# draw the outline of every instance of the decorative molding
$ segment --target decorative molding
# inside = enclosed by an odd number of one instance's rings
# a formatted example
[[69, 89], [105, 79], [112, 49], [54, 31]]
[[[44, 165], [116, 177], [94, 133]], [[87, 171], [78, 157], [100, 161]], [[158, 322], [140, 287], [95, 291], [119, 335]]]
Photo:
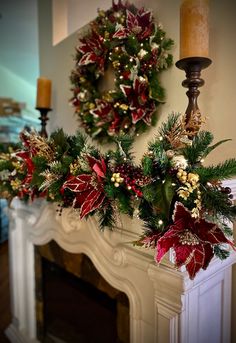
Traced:
[[15, 343], [41, 343], [36, 339], [30, 339], [26, 336], [28, 335], [24, 335], [24, 332], [17, 329], [17, 328], [14, 324], [10, 324], [10, 325], [5, 331], [5, 333], [7, 337], [10, 341], [10, 342]]
[[[194, 280], [190, 280], [184, 268], [176, 270], [168, 257], [164, 258], [162, 263], [157, 266], [153, 258], [153, 250], [146, 249], [132, 245], [133, 241], [138, 238], [139, 225], [133, 226], [121, 216], [120, 226], [112, 231], [106, 230], [102, 233], [98, 228], [97, 221], [95, 217], [80, 221], [76, 212], [70, 209], [65, 209], [60, 217], [56, 211], [56, 204], [50, 204], [43, 200], [38, 200], [28, 206], [16, 198], [12, 203], [10, 211], [10, 230], [9, 235], [12, 311], [15, 319], [7, 330], [7, 334], [12, 343], [36, 342], [36, 331], [34, 269], [34, 245], [43, 245], [54, 239], [64, 250], [73, 253], [84, 253], [89, 257], [101, 275], [114, 287], [125, 293], [128, 297], [130, 305], [130, 343], [190, 343], [198, 343], [197, 336], [201, 331], [201, 337], [210, 337], [215, 333], [209, 332], [203, 323], [198, 321], [205, 315], [216, 316], [213, 329], [220, 333], [218, 343], [230, 343], [230, 327], [231, 277], [232, 266], [236, 260], [236, 253], [232, 253], [224, 262], [214, 258], [206, 271], [199, 272]], [[226, 184], [235, 191], [236, 180]], [[214, 314], [210, 310], [214, 304]], [[217, 293], [217, 304], [214, 297]], [[208, 301], [204, 301], [206, 294]], [[222, 306], [217, 306], [218, 301]], [[220, 324], [216, 321], [220, 318]]]

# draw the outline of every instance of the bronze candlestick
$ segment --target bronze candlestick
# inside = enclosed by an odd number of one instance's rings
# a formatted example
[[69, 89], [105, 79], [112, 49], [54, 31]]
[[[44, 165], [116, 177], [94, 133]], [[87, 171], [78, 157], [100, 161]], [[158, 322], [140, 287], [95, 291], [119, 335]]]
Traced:
[[197, 102], [198, 97], [201, 92], [197, 89], [205, 84], [204, 80], [201, 77], [201, 70], [206, 68], [213, 62], [209, 58], [203, 57], [191, 57], [187, 58], [184, 58], [176, 62], [176, 66], [180, 69], [185, 71], [186, 75], [186, 79], [182, 82], [182, 86], [189, 89], [186, 93], [188, 97], [189, 103], [188, 101], [188, 106], [185, 113], [186, 115], [186, 123], [188, 123], [192, 113], [196, 113], [199, 112], [199, 108]]
[[39, 132], [40, 136], [44, 137], [45, 138], [49, 137], [48, 136], [46, 129], [47, 122], [49, 119], [47, 115], [48, 112], [52, 110], [51, 108], [44, 108], [36, 107], [36, 109], [40, 112], [40, 116], [39, 118], [41, 122], [41, 130]]

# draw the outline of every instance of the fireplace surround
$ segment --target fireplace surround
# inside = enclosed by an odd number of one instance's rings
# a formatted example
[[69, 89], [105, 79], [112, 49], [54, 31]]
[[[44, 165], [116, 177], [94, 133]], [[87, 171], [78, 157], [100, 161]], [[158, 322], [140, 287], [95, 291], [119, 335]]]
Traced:
[[35, 283], [36, 305], [37, 339], [43, 342], [53, 337], [58, 338], [64, 341], [76, 342], [129, 343], [129, 302], [127, 296], [107, 283], [105, 279], [98, 272], [90, 259], [85, 254], [80, 254], [70, 253], [64, 250], [54, 241], [50, 241], [48, 244], [41, 246], [35, 246]]
[[[190, 280], [184, 268], [177, 270], [173, 267], [171, 255], [167, 256], [158, 267], [153, 260], [153, 251], [144, 248], [133, 246], [132, 242], [138, 239], [141, 231], [139, 219], [130, 221], [127, 217], [121, 217], [118, 227], [112, 231], [106, 230], [100, 233], [95, 217], [80, 221], [77, 213], [71, 209], [65, 209], [60, 217], [56, 211], [56, 205], [38, 200], [28, 206], [16, 198], [11, 204], [10, 215], [10, 229], [9, 236], [12, 310], [13, 317], [12, 322], [6, 332], [11, 342], [37, 342], [36, 327], [35, 273], [34, 254], [35, 245], [42, 246], [53, 240], [63, 249], [71, 253], [82, 253], [88, 257], [105, 280], [113, 287], [125, 293], [129, 299], [130, 343], [211, 343], [230, 343], [231, 321], [231, 300], [232, 266], [236, 261], [234, 252], [223, 262], [217, 259], [213, 260], [206, 271], [199, 272], [194, 280]], [[227, 186], [231, 187], [234, 197], [236, 193], [235, 181], [227, 181]]]

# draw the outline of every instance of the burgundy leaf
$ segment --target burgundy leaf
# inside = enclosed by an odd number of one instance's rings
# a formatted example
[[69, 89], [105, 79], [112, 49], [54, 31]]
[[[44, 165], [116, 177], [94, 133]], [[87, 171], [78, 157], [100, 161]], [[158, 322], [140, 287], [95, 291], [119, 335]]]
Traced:
[[99, 207], [102, 203], [105, 198], [105, 195], [100, 192], [102, 191], [93, 189], [87, 197], [81, 207], [80, 217], [81, 219], [89, 213], [93, 211]]
[[122, 84], [121, 86], [120, 84], [120, 87], [125, 96], [127, 97], [131, 94], [132, 90], [132, 87], [131, 86]]
[[119, 29], [113, 34], [113, 39], [117, 38], [119, 39], [123, 39], [128, 37], [129, 31], [125, 28], [123, 27]]
[[203, 267], [205, 259], [204, 249], [202, 245], [201, 248], [196, 249], [192, 251], [186, 264], [186, 270], [187, 270], [190, 277], [190, 279], [194, 279], [195, 276], [198, 271]]
[[144, 109], [140, 108], [136, 109], [138, 110], [133, 110], [132, 113], [132, 120], [133, 124], [135, 124], [141, 119], [146, 115], [144, 114], [146, 114]]
[[97, 57], [95, 53], [91, 52], [86, 53], [84, 56], [83, 55], [79, 62], [79, 65], [82, 66], [87, 65], [91, 63], [95, 63], [97, 61]]
[[86, 174], [82, 174], [71, 178], [63, 184], [62, 188], [65, 189], [67, 188], [68, 189], [74, 192], [82, 192], [88, 189], [89, 188], [91, 188], [90, 181], [91, 183], [91, 175]]

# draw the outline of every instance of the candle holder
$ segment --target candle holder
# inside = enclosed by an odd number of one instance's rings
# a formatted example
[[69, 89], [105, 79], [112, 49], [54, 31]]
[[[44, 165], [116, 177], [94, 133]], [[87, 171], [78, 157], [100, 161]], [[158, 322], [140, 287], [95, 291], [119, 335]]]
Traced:
[[41, 122], [41, 130], [39, 132], [40, 136], [44, 137], [45, 138], [49, 137], [48, 136], [46, 129], [47, 122], [49, 119], [47, 115], [48, 112], [52, 110], [51, 108], [44, 108], [36, 107], [36, 109], [40, 112], [40, 116], [39, 118]]
[[204, 80], [201, 77], [201, 71], [209, 66], [213, 62], [209, 58], [203, 57], [190, 57], [188, 58], [184, 58], [176, 62], [176, 67], [180, 69], [185, 71], [186, 75], [186, 79], [182, 82], [182, 86], [189, 89], [186, 93], [188, 97], [189, 103], [188, 101], [188, 106], [185, 113], [186, 115], [186, 124], [190, 119], [192, 113], [200, 113], [197, 101], [200, 91], [197, 89], [205, 84]]

